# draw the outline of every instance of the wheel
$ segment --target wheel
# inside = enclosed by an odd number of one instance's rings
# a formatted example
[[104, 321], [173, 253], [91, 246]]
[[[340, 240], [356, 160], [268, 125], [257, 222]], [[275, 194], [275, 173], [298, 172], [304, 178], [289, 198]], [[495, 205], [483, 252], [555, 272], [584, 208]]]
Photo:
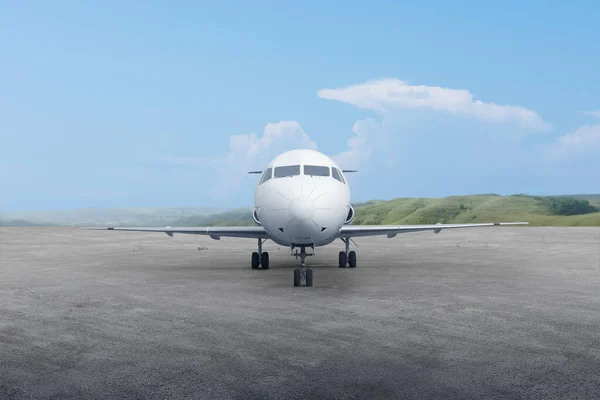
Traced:
[[267, 252], [263, 252], [262, 255], [261, 264], [263, 269], [269, 269], [269, 253]]
[[313, 273], [312, 269], [306, 269], [306, 286], [308, 287], [312, 287], [313, 285]]
[[340, 251], [339, 254], [339, 268], [345, 268], [346, 266], [347, 261], [346, 254], [344, 251]]
[[300, 286], [301, 280], [301, 273], [300, 269], [295, 269], [294, 272], [294, 285], [295, 287]]
[[356, 268], [357, 262], [356, 254], [355, 251], [350, 251], [349, 256], [349, 267], [352, 268]]
[[251, 258], [251, 263], [252, 269], [258, 269], [260, 263], [259, 259], [259, 255], [258, 252], [253, 252]]

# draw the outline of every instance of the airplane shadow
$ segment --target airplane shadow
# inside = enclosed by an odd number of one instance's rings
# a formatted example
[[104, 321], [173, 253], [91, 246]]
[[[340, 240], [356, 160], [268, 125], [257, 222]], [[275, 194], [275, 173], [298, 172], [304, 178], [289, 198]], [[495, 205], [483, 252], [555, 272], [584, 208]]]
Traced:
[[[230, 264], [222, 263], [218, 265], [210, 265], [199, 263], [197, 264], [173, 265], [163, 265], [159, 268], [166, 271], [195, 271], [199, 270], [210, 271], [220, 271], [224, 270], [237, 271], [241, 271], [252, 270], [249, 264], [234, 263]], [[275, 263], [271, 262], [270, 268], [267, 270], [260, 268], [254, 271], [262, 271], [267, 272], [270, 270], [292, 270], [300, 268], [300, 263], [290, 262]], [[337, 265], [331, 264], [314, 263], [316, 264], [307, 263], [306, 267], [309, 268], [322, 270], [339, 269]]]
[[[171, 264], [164, 264], [158, 267], [162, 274], [184, 275], [186, 279], [193, 281], [204, 281], [208, 279], [219, 281], [226, 279], [241, 280], [253, 283], [248, 286], [248, 290], [281, 289], [303, 290], [308, 288], [303, 286], [299, 287], [292, 287], [292, 271], [300, 267], [299, 263], [293, 259], [271, 261], [271, 267], [267, 270], [260, 268], [253, 271], [248, 263], [221, 262], [215, 265], [209, 265], [201, 263]], [[313, 269], [316, 280], [311, 290], [347, 290], [361, 284], [357, 274], [361, 267], [368, 269], [369, 265], [360, 266], [356, 269], [346, 268], [340, 269], [337, 264], [338, 263], [307, 263], [307, 268]], [[223, 278], [225, 273], [228, 278]]]

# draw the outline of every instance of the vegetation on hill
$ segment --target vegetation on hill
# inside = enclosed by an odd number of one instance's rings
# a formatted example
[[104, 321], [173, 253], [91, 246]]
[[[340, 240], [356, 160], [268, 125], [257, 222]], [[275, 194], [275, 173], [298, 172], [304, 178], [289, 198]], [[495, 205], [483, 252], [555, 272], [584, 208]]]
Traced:
[[402, 198], [356, 207], [356, 216], [354, 224], [416, 224], [490, 222], [499, 221], [509, 222], [526, 221], [532, 225], [567, 226], [600, 226], [600, 211], [597, 207], [590, 204], [589, 200], [572, 196], [539, 196], [517, 195], [509, 196], [487, 195], [473, 195], [469, 196], [454, 196], [437, 199], [423, 199]]
[[572, 197], [580, 199], [588, 200], [591, 205], [595, 207], [600, 209], [600, 194], [591, 194], [586, 195], [580, 195], [560, 196], [556, 196], [559, 197]]

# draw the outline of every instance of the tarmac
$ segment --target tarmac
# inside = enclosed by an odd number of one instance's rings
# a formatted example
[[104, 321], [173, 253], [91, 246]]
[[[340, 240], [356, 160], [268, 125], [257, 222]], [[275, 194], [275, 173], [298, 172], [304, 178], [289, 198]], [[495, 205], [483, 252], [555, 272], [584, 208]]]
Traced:
[[306, 262], [314, 271], [314, 288], [293, 287], [293, 270], [300, 264], [287, 250], [267, 241], [264, 246], [272, 258], [270, 270], [251, 270], [249, 254], [257, 248], [255, 240], [222, 238], [219, 242], [203, 236], [104, 231], [82, 231], [75, 228], [0, 228], [0, 399], [107, 399], [128, 398], [151, 399], [296, 399], [319, 398], [352, 399], [487, 399], [600, 399], [600, 228], [498, 227], [404, 234], [392, 239], [384, 237], [357, 238], [358, 268], [338, 269], [337, 253], [344, 248], [341, 241], [320, 249]]

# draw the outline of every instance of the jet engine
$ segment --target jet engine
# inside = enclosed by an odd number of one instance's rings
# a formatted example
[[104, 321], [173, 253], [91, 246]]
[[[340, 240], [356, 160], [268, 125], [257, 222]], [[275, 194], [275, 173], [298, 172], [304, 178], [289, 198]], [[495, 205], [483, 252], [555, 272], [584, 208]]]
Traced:
[[258, 209], [255, 208], [252, 213], [252, 215], [253, 219], [256, 224], [261, 225], [258, 215]]
[[351, 224], [354, 220], [355, 216], [355, 212], [353, 207], [350, 204], [348, 211], [348, 213], [346, 217], [345, 224]]

